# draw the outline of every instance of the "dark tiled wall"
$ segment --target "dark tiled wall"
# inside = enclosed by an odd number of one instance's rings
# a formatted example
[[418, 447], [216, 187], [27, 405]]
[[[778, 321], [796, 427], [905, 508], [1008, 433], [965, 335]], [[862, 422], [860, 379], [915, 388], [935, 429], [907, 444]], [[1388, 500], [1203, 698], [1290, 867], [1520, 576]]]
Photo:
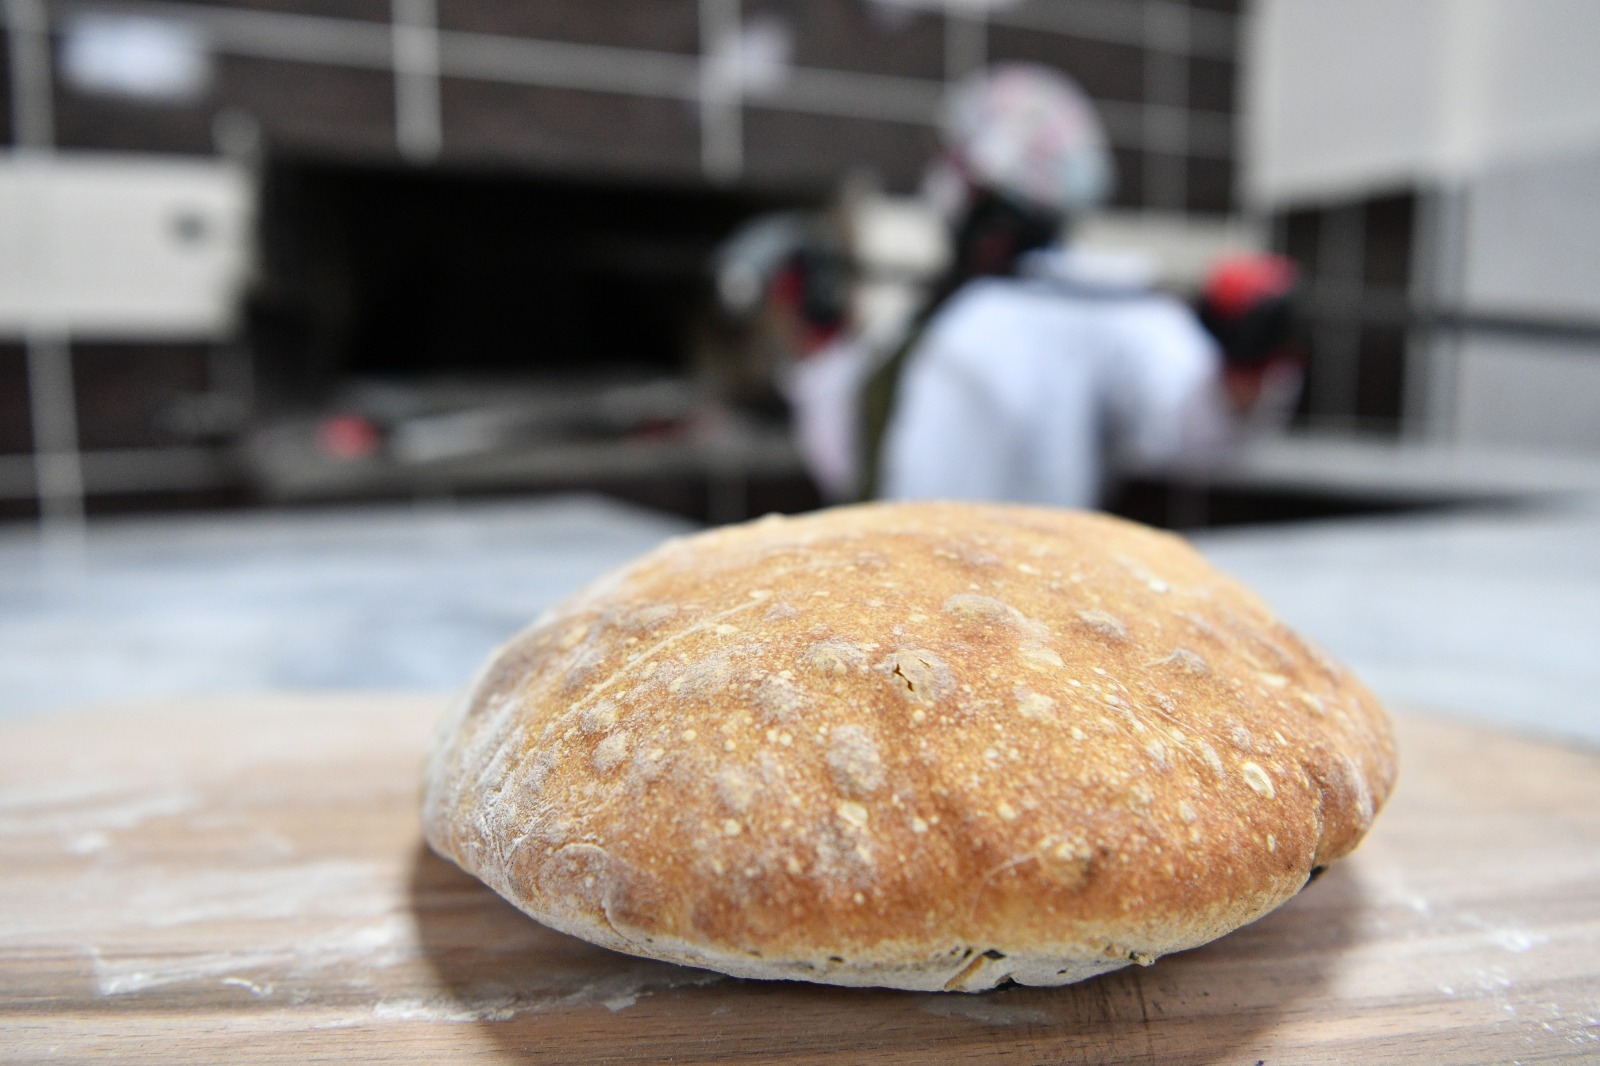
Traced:
[[1188, 78], [1187, 91], [1189, 104], [1197, 109], [1231, 114], [1236, 109], [1236, 89], [1235, 62], [1199, 56], [1193, 56], [1188, 59]]
[[1381, 427], [1398, 429], [1402, 413], [1402, 394], [1406, 344], [1405, 331], [1399, 327], [1385, 326], [1373, 326], [1363, 329], [1359, 346], [1356, 393], [1357, 414], [1365, 425], [1374, 428]]
[[448, 78], [441, 85], [445, 159], [474, 163], [525, 165], [548, 171], [584, 173], [645, 173], [656, 179], [693, 179], [699, 175], [699, 138], [696, 109], [683, 100]]
[[[1296, 261], [1312, 282], [1326, 279], [1331, 275], [1344, 282], [1358, 282], [1360, 288], [1397, 296], [1403, 294], [1411, 279], [1415, 213], [1417, 203], [1415, 195], [1408, 193], [1377, 197], [1356, 203], [1289, 210], [1276, 220], [1278, 249]], [[1325, 227], [1341, 224], [1340, 215], [1353, 209], [1357, 215], [1359, 260], [1353, 263], [1323, 263]]]
[[1412, 240], [1416, 199], [1408, 194], [1384, 197], [1373, 200], [1366, 205], [1363, 241], [1363, 277], [1366, 285], [1404, 292], [1411, 276]]
[[394, 82], [389, 73], [316, 64], [236, 57], [220, 66], [216, 93], [222, 105], [239, 107], [256, 117], [268, 139], [326, 153], [348, 152], [362, 156], [393, 154], [395, 142]]
[[1146, 152], [1137, 149], [1114, 147], [1112, 152], [1115, 171], [1115, 183], [1111, 204], [1116, 207], [1131, 208], [1141, 206], [1145, 201], [1143, 176]]
[[1308, 277], [1314, 277], [1320, 268], [1319, 251], [1323, 213], [1310, 209], [1287, 211], [1274, 220], [1275, 225], [1277, 250], [1294, 260]]
[[1400, 193], [1349, 203], [1287, 211], [1275, 220], [1276, 246], [1301, 266], [1307, 298], [1307, 336], [1312, 367], [1300, 416], [1309, 421], [1353, 425], [1368, 431], [1398, 431], [1403, 414], [1403, 390], [1408, 331], [1407, 321], [1413, 265], [1416, 196]]
[[751, 180], [775, 186], [814, 186], [828, 183], [856, 167], [871, 166], [878, 177], [893, 188], [912, 189], [938, 146], [932, 127], [859, 118], [841, 118], [755, 107], [747, 108], [744, 119], [745, 165]]
[[196, 7], [211, 7], [274, 12], [274, 13], [372, 21], [387, 23], [391, 17], [391, 5], [388, 0], [176, 0], [176, 2]]
[[58, 147], [70, 149], [155, 152], [189, 154], [210, 154], [213, 150], [211, 106], [177, 106], [152, 104], [123, 98], [75, 92], [67, 88], [58, 77], [53, 88], [55, 142]]
[[[704, 45], [699, 0], [435, 0], [443, 66], [437, 84], [439, 159], [450, 169], [533, 173], [545, 180], [603, 177], [657, 197], [707, 186], [695, 60]], [[403, 97], [393, 68], [392, 0], [165, 0], [160, 4], [94, 0], [95, 11], [193, 16], [214, 48], [214, 78], [203, 100], [159, 105], [81, 92], [61, 77], [36, 88], [50, 99], [55, 142], [60, 148], [207, 155], [259, 132], [272, 168], [301, 165], [415, 177], [400, 169]], [[1235, 167], [1226, 131], [1238, 100], [1233, 25], [1241, 0], [1192, 0], [1191, 32], [1179, 41], [1146, 39], [1149, 28], [1174, 13], [1172, 0], [1035, 0], [998, 8], [989, 24], [960, 43], [982, 42], [987, 61], [1029, 60], [1063, 68], [1106, 106], [1118, 175], [1115, 205], [1226, 213], [1235, 203]], [[790, 32], [793, 64], [816, 75], [787, 96], [745, 102], [739, 113], [738, 178], [750, 202], [823, 193], [851, 172], [872, 171], [893, 190], [911, 190], [936, 147], [934, 105], [961, 52], [947, 50], [947, 19], [937, 12], [859, 0], [740, 0], [732, 7], [746, 23], [770, 19]], [[72, 350], [81, 445], [90, 450], [180, 443], [171, 414], [183, 399], [206, 390], [210, 354], [204, 344], [79, 343]], [[1358, 413], [1378, 419], [1397, 411], [1403, 336], [1390, 326], [1373, 326], [1343, 348], [1352, 364]], [[10, 339], [0, 343], [0, 454], [25, 454], [31, 447], [25, 352]], [[1362, 272], [1376, 285], [1389, 285], [1408, 271], [1407, 250], [1389, 239], [1410, 223], [1407, 204], [1371, 206]], [[14, 88], [6, 5], [0, 2], [0, 145], [12, 144]], [[1321, 217], [1302, 212], [1279, 227], [1289, 248], [1315, 266]], [[55, 34], [64, 31], [84, 0], [41, 0]], [[1191, 114], [1175, 139], [1157, 144], [1152, 117], [1170, 119], [1174, 108]], [[339, 304], [338, 286], [302, 270], [295, 282]], [[345, 220], [314, 220], [318, 239], [336, 240]], [[427, 156], [430, 138], [405, 125], [408, 150]], [[859, 75], [884, 76], [904, 97], [874, 99], [885, 85]], [[289, 317], [279, 330], [297, 338], [304, 324]]]
[[539, 0], [438, 0], [437, 15], [440, 29], [690, 54], [699, 52], [700, 46], [697, 0], [579, 0], [575, 3]]
[[366, 158], [395, 155], [394, 78], [389, 72], [224, 54], [216, 58], [212, 91], [204, 102], [188, 105], [149, 103], [101, 94], [85, 94], [64, 84], [58, 70], [54, 92], [56, 140], [60, 147], [207, 154], [215, 149], [217, 117], [236, 112], [254, 119], [268, 143], [293, 150]]
[[13, 144], [12, 115], [11, 70], [10, 61], [10, 36], [5, 30], [0, 30], [0, 146]]
[[744, 0], [742, 9], [745, 19], [779, 19], [792, 33], [793, 62], [800, 66], [941, 80], [945, 76], [944, 19], [939, 15], [862, 3], [858, 0]]
[[1140, 102], [1144, 94], [1144, 52], [1137, 46], [1080, 38], [1039, 30], [998, 25], [988, 30], [989, 56], [992, 61], [1021, 61], [1041, 63], [1069, 72], [1093, 98], [1102, 100]]
[[25, 351], [20, 343], [0, 341], [0, 454], [18, 454], [30, 452], [32, 448], [31, 418], [28, 400], [28, 378]]
[[1189, 211], [1197, 213], [1226, 213], [1233, 204], [1235, 199], [1235, 167], [1231, 161], [1223, 159], [1190, 157], [1186, 162], [1187, 197], [1186, 206]]
[[[675, 181], [702, 176], [702, 118], [694, 102], [694, 59], [703, 45], [698, 0], [436, 0], [438, 27], [447, 45], [438, 93], [442, 158], [447, 162]], [[269, 148], [318, 158], [399, 161], [396, 76], [390, 67], [389, 0], [180, 0], [164, 10], [220, 21], [203, 30], [216, 49], [214, 82], [205, 100], [185, 105], [158, 105], [83, 93], [57, 79], [52, 93], [57, 144], [77, 149], [207, 153], [216, 151], [218, 122], [237, 130], [239, 116], [254, 118]], [[1120, 172], [1116, 204], [1143, 207], [1150, 195], [1164, 198], [1161, 207], [1220, 213], [1234, 204], [1233, 160], [1224, 132], [1237, 99], [1228, 2], [1195, 3], [1197, 30], [1180, 56], [1146, 47], [1144, 0], [1056, 0], [1000, 9], [978, 35], [990, 61], [1027, 60], [1063, 68], [1116, 112], [1110, 126]], [[881, 75], [924, 84], [929, 113], [888, 120], [877, 110], [870, 81], [848, 89], [828, 103], [752, 100], [743, 107], [741, 180], [752, 186], [830, 186], [852, 170], [871, 169], [898, 190], [911, 189], [932, 144], [933, 104], [947, 75], [946, 20], [942, 14], [862, 0], [740, 0], [741, 19], [780, 22], [791, 33], [792, 61], [800, 68], [838, 75]], [[618, 52], [579, 59], [596, 69], [562, 67], [573, 55], [500, 53], [481, 68], [460, 57], [501, 41], [608, 46]], [[1149, 142], [1142, 105], [1193, 109], [1209, 132], [1176, 145]], [[1175, 152], [1186, 180], [1150, 183], [1145, 157]], [[46, 0], [58, 33], [74, 11], [60, 0]], [[309, 35], [318, 55], [295, 59], [296, 35]], [[630, 48], [653, 73], [642, 82], [627, 65]], [[1177, 83], [1151, 65], [1182, 63]], [[103, 0], [97, 10], [116, 11], [119, 0]], [[0, 133], [9, 122], [9, 107], [0, 107]], [[682, 57], [681, 77], [672, 73], [673, 57]]]
[[80, 446], [86, 449], [153, 446], [180, 442], [164, 418], [175, 402], [206, 389], [209, 346], [201, 344], [74, 343], [72, 351]]

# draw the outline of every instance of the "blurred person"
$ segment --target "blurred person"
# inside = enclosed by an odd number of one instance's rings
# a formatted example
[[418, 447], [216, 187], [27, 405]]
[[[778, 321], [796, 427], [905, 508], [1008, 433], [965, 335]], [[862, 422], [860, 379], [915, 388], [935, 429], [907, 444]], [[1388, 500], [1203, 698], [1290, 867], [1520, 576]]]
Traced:
[[1248, 417], [1253, 429], [1282, 429], [1292, 415], [1305, 379], [1306, 357], [1297, 304], [1299, 269], [1286, 257], [1268, 253], [1246, 253], [1227, 257], [1214, 264], [1204, 281], [1198, 303], [1198, 317], [1223, 352], [1225, 389], [1234, 410]]
[[865, 496], [1004, 500], [1085, 508], [1099, 506], [1112, 471], [1164, 469], [1215, 460], [1242, 431], [1242, 419], [1264, 392], [1242, 372], [1235, 388], [1218, 346], [1185, 303], [1153, 289], [1154, 270], [1137, 258], [1089, 252], [1065, 242], [1073, 220], [1105, 203], [1113, 184], [1112, 164], [1103, 129], [1086, 95], [1070, 80], [1044, 67], [1008, 64], [976, 77], [953, 93], [943, 127], [946, 154], [930, 174], [929, 188], [953, 221], [954, 253], [950, 267], [902, 345], [873, 372], [864, 389], [860, 462]]
[[856, 446], [859, 392], [870, 359], [867, 345], [856, 330], [851, 307], [851, 291], [856, 271], [837, 225], [826, 215], [780, 213], [760, 217], [740, 228], [719, 250], [714, 264], [719, 305], [727, 316], [751, 324], [748, 346], [766, 354], [757, 357], [771, 366], [771, 377], [790, 408], [796, 445], [807, 470], [825, 501], [836, 502], [853, 498], [858, 480]]

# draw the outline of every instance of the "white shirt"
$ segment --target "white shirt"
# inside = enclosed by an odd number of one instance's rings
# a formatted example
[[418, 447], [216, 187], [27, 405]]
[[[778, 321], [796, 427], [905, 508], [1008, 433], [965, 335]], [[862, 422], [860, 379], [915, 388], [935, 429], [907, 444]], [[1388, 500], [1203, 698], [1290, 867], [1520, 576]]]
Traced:
[[852, 499], [859, 490], [859, 448], [860, 397], [863, 385], [873, 368], [871, 349], [863, 339], [848, 333], [818, 351], [790, 365], [779, 379], [779, 386], [791, 406], [796, 440], [802, 459], [825, 499], [835, 502]]
[[879, 483], [885, 498], [954, 498], [1014, 501], [1084, 508], [1098, 506], [1108, 469], [1155, 468], [1212, 460], [1233, 435], [1215, 344], [1184, 304], [1151, 290], [1126, 264], [1076, 251], [1048, 250], [1028, 257], [1018, 278], [979, 279], [961, 288], [931, 320], [899, 381], [883, 445]]

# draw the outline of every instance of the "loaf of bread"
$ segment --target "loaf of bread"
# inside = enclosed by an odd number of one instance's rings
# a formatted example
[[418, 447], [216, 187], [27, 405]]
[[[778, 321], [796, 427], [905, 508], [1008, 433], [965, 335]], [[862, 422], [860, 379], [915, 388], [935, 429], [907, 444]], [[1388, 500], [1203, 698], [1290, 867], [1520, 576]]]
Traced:
[[1209, 565], [1180, 538], [1106, 516], [1014, 506], [909, 503], [863, 505], [730, 527], [669, 542], [555, 608], [496, 653], [442, 727], [426, 771], [423, 823], [429, 844], [544, 924], [611, 949], [746, 976], [926, 990], [983, 990], [1007, 980], [1035, 986], [1067, 983], [1205, 943], [1274, 909], [1357, 844], [1391, 791], [1397, 769], [1391, 726], [1382, 708], [1350, 674], [1291, 632], [1253, 595]]

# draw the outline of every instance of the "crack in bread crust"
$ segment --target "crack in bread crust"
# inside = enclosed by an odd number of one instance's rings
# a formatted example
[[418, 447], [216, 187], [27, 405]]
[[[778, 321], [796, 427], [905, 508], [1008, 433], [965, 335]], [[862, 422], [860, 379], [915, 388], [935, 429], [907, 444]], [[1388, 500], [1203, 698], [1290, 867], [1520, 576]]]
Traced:
[[1249, 592], [1211, 567], [1181, 539], [1105, 516], [1002, 505], [875, 504], [744, 524], [670, 542], [557, 606], [495, 654], [440, 729], [425, 775], [423, 822], [428, 842], [541, 922], [612, 948], [745, 976], [926, 989], [1065, 983], [1206, 942], [1271, 910], [1358, 843], [1392, 789], [1397, 767], [1390, 724], [1381, 707], [1346, 671], [1287, 629]]

